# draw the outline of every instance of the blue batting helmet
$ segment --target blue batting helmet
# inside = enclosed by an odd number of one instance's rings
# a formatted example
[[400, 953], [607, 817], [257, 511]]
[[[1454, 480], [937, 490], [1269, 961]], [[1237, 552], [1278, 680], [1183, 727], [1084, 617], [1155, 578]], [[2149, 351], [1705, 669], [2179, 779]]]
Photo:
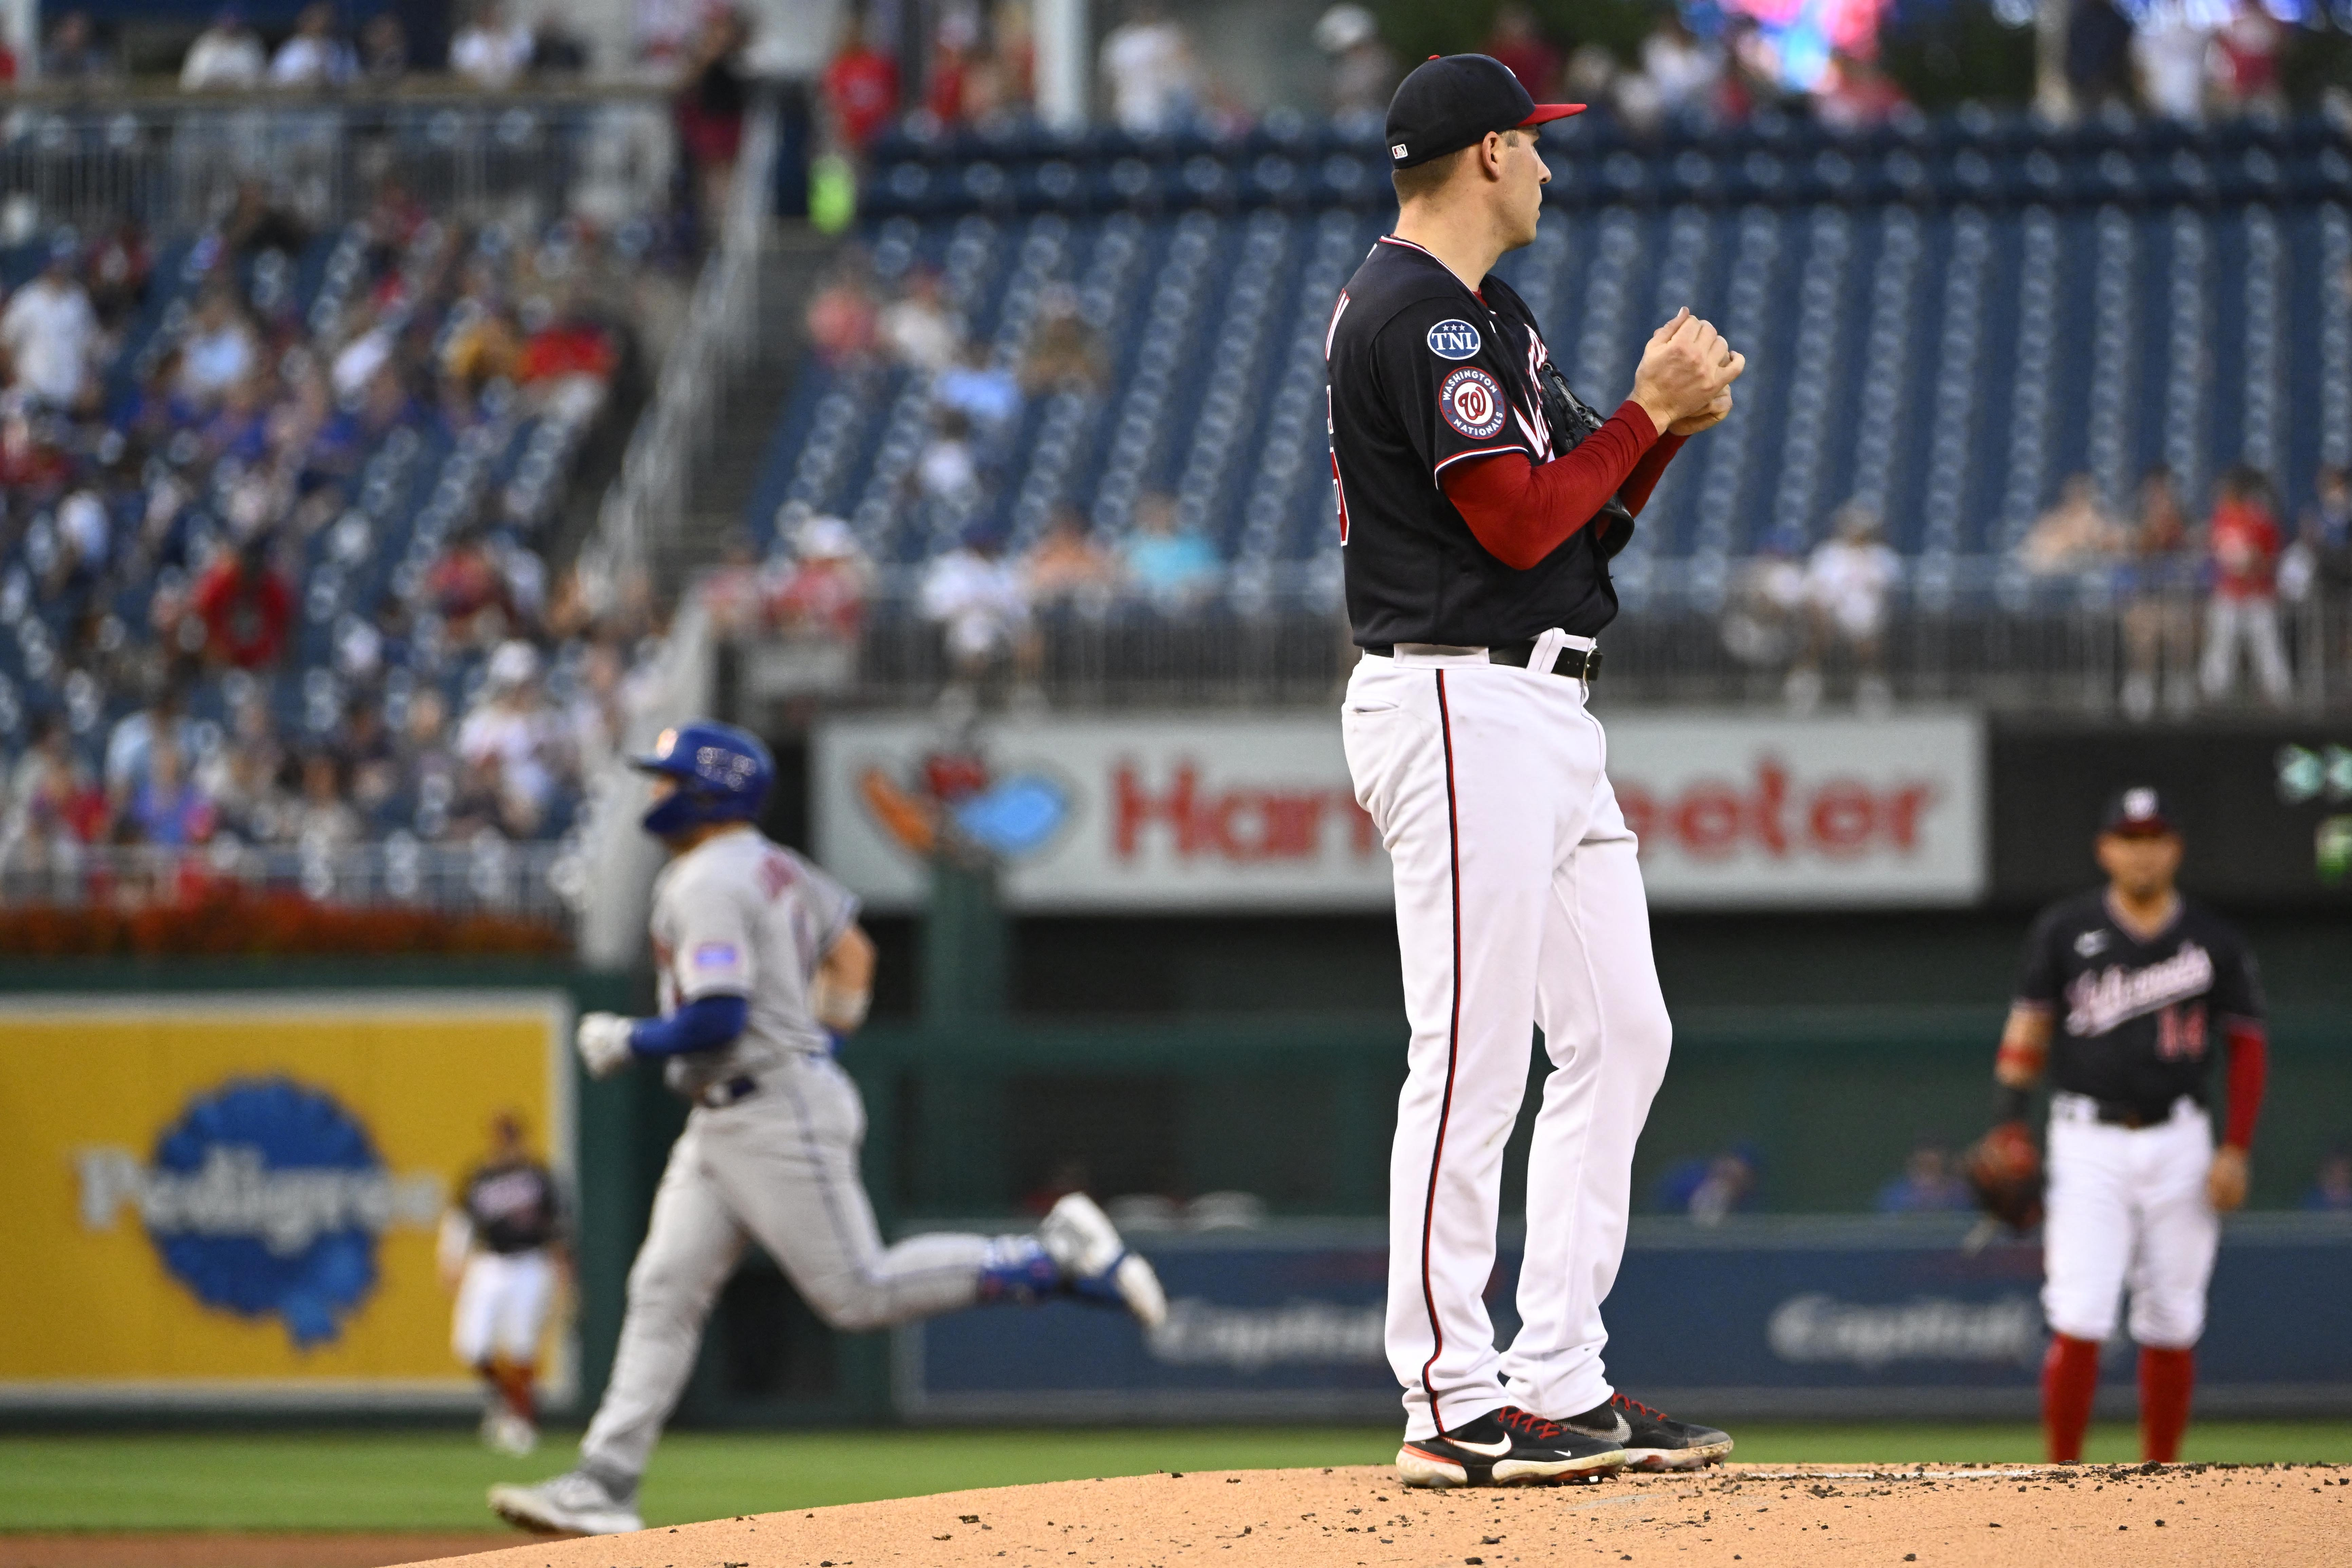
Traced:
[[766, 747], [753, 734], [734, 726], [709, 721], [696, 721], [662, 731], [652, 753], [630, 758], [630, 765], [645, 773], [669, 776], [677, 782], [675, 792], [647, 811], [641, 822], [646, 831], [664, 837], [688, 826], [705, 823], [755, 820], [774, 777], [774, 763]]

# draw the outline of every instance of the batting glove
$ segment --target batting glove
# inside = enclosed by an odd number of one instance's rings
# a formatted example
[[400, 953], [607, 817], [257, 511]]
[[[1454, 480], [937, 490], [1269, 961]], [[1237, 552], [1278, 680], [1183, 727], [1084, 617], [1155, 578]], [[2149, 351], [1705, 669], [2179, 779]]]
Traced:
[[613, 1076], [627, 1066], [633, 1058], [629, 1039], [634, 1020], [608, 1012], [589, 1012], [579, 1019], [575, 1035], [575, 1047], [591, 1077], [601, 1079]]

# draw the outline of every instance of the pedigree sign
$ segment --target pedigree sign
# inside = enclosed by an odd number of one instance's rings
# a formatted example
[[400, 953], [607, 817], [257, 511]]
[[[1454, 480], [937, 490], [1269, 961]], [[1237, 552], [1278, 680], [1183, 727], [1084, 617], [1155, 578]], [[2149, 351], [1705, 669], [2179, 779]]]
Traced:
[[[877, 910], [918, 909], [928, 896], [929, 856], [946, 849], [993, 858], [1007, 904], [1023, 910], [1386, 908], [1391, 900], [1389, 864], [1373, 824], [1354, 801], [1334, 710], [1246, 716], [1135, 715], [1009, 720], [951, 737], [920, 716], [842, 717], [823, 721], [814, 739], [816, 856]], [[1969, 715], [1810, 720], [1685, 711], [1606, 717], [1611, 775], [1627, 820], [1640, 837], [1650, 897], [1661, 908], [1967, 904], [1984, 889], [1982, 741]]]

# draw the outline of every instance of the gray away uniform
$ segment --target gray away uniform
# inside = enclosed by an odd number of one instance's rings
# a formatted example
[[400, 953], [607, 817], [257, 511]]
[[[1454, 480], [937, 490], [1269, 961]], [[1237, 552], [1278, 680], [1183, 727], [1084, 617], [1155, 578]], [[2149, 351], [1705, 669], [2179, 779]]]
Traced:
[[749, 1239], [762, 1246], [816, 1313], [841, 1331], [867, 1331], [973, 1303], [984, 1266], [1035, 1244], [1025, 1239], [931, 1234], [884, 1248], [857, 1162], [866, 1121], [856, 1088], [830, 1057], [825, 1034], [811, 1015], [807, 992], [819, 962], [854, 922], [856, 897], [806, 860], [747, 828], [716, 836], [667, 865], [656, 885], [651, 927], [664, 1016], [705, 995], [739, 995], [749, 1004], [746, 1030], [729, 1046], [670, 1058], [665, 1081], [698, 1103], [670, 1154], [628, 1284], [626, 1310], [610, 1383], [582, 1447], [583, 1468], [622, 1497], [629, 1495], [690, 1372], [705, 1317]]

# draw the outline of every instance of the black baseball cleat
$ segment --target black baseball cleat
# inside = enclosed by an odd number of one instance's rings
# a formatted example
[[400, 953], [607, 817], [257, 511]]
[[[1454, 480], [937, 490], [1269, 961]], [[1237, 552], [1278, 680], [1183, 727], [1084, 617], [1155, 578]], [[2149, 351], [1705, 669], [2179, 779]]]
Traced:
[[1563, 1425], [1507, 1405], [1433, 1438], [1406, 1441], [1396, 1458], [1399, 1479], [1406, 1486], [1438, 1488], [1530, 1483], [1613, 1472], [1629, 1462], [1622, 1444], [1573, 1433]]
[[1595, 1441], [1614, 1441], [1625, 1448], [1627, 1468], [1649, 1471], [1694, 1470], [1720, 1461], [1732, 1451], [1733, 1438], [1719, 1429], [1677, 1421], [1620, 1393], [1602, 1405], [1567, 1420], [1563, 1425], [1571, 1434]]

